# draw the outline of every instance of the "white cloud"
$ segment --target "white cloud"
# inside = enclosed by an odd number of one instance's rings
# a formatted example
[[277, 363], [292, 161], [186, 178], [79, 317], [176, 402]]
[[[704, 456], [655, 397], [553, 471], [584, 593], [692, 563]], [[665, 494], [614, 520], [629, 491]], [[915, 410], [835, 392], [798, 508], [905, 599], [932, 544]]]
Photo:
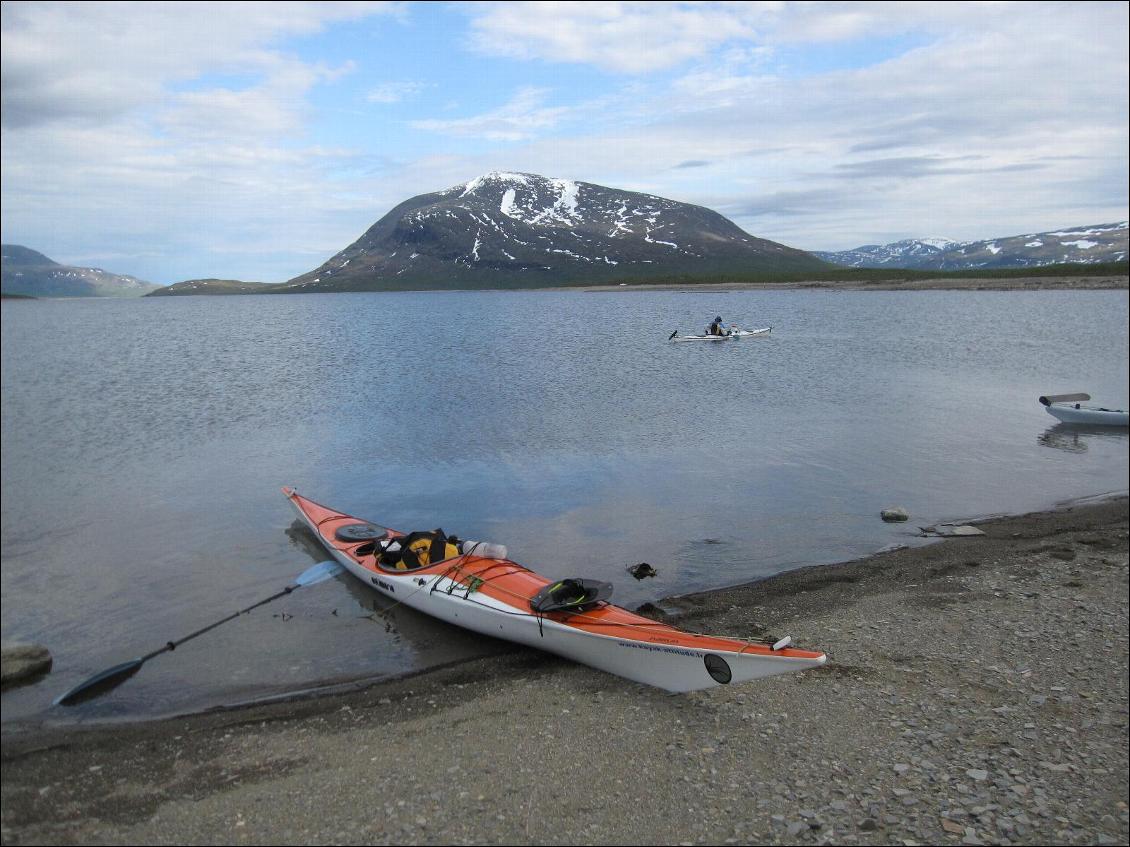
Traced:
[[329, 23], [378, 13], [399, 14], [400, 4], [382, 3], [253, 2], [81, 3], [23, 2], [2, 5], [3, 125], [9, 128], [66, 120], [107, 121], [160, 101], [172, 83], [194, 79], [205, 73], [268, 74], [280, 59], [270, 46], [283, 37], [315, 33]]
[[[279, 46], [286, 37], [315, 34], [330, 23], [375, 14], [400, 14], [398, 3], [199, 3], [3, 3], [3, 226], [6, 240], [25, 242], [50, 255], [98, 257], [112, 251], [138, 257], [126, 270], [159, 282], [175, 282], [178, 267], [193, 266], [193, 275], [246, 273], [258, 279], [273, 263], [257, 261], [254, 268], [210, 265], [217, 255], [240, 248], [251, 256], [258, 244], [286, 244], [295, 252], [321, 253], [337, 241], [328, 231], [357, 201], [326, 174], [355, 161], [357, 152], [316, 145], [307, 138], [309, 95], [315, 86], [351, 72], [349, 61], [334, 66], [302, 60]], [[293, 276], [293, 266], [278, 273]]]
[[517, 91], [510, 101], [497, 108], [475, 116], [455, 119], [429, 119], [412, 121], [411, 125], [418, 129], [456, 136], [475, 137], [498, 141], [514, 142], [532, 138], [547, 129], [553, 128], [572, 111], [569, 107], [553, 107], [543, 105], [548, 91], [533, 87], [523, 87]]
[[338, 68], [326, 68], [280, 57], [263, 68], [263, 75], [255, 84], [237, 88], [217, 86], [167, 95], [162, 106], [154, 110], [156, 122], [164, 133], [194, 145], [213, 140], [231, 141], [241, 139], [260, 144], [263, 139], [276, 139], [301, 135], [306, 127], [307, 95], [316, 84], [335, 79], [349, 72], [351, 65], [347, 63]]
[[[1057, 27], [1058, 21], [1095, 28], [1125, 15], [1124, 3], [1048, 2], [1029, 4], [982, 2], [953, 2], [926, 4], [919, 2], [702, 2], [631, 0], [616, 2], [469, 2], [460, 7], [471, 19], [470, 48], [487, 55], [549, 62], [585, 64], [617, 73], [644, 74], [707, 58], [723, 45], [768, 53], [783, 46], [820, 45], [876, 39], [911, 33], [936, 38], [959, 32], [973, 34], [1013, 27]], [[1027, 45], [1016, 43], [1010, 48], [1023, 53]]]
[[463, 10], [471, 16], [471, 43], [473, 50], [489, 55], [584, 64], [619, 73], [640, 74], [671, 68], [705, 57], [724, 44], [767, 51], [778, 45], [826, 43], [878, 37], [910, 31], [944, 31], [974, 16], [1000, 18], [1017, 15], [1016, 6], [952, 2], [926, 6], [920, 2], [651, 2], [635, 0], [596, 3], [582, 2], [499, 2], [467, 4]]
[[[326, 174], [355, 163], [357, 152], [313, 145], [281, 146], [248, 134], [227, 139], [203, 138], [196, 143], [151, 135], [123, 122], [114, 125], [78, 128], [66, 132], [30, 131], [5, 137], [3, 222], [6, 241], [26, 244], [54, 258], [86, 256], [84, 263], [98, 264], [107, 251], [135, 256], [134, 264], [113, 268], [166, 284], [191, 276], [239, 276], [276, 281], [295, 275], [293, 254], [324, 255], [340, 246], [342, 218], [356, 217], [359, 206], [369, 211], [383, 200], [369, 196], [359, 201], [355, 186], [335, 184]], [[258, 256], [280, 252], [280, 244], [291, 257], [273, 264]]]
[[507, 2], [468, 6], [473, 14], [471, 47], [485, 54], [515, 58], [591, 64], [606, 70], [634, 74], [658, 70], [704, 55], [713, 48], [732, 40], [754, 37], [753, 21], [758, 10], [777, 5], [770, 3], [733, 4], [721, 3], [580, 2]]
[[377, 86], [367, 95], [368, 102], [387, 104], [393, 104], [415, 97], [432, 85], [432, 84], [419, 81], [390, 81]]

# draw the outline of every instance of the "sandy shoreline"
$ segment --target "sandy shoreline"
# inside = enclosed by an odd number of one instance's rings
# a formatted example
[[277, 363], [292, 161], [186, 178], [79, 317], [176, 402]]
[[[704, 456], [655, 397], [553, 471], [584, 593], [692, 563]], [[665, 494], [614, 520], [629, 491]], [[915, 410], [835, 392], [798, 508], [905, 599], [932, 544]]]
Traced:
[[1127, 838], [1128, 502], [1123, 498], [979, 523], [986, 535], [889, 552], [846, 564], [802, 569], [755, 584], [665, 602], [683, 628], [739, 635], [791, 634], [799, 644], [827, 650], [830, 664], [820, 670], [688, 695], [669, 695], [524, 648], [344, 694], [129, 726], [6, 736], [3, 744], [2, 843], [594, 843], [1125, 843]]

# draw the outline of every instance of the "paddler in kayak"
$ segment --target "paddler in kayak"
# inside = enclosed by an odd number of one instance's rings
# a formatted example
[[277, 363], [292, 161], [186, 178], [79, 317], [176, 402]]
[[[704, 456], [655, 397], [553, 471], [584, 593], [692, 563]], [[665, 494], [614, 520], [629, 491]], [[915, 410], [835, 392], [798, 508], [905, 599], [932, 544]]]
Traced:
[[706, 334], [716, 336], [724, 336], [730, 334], [724, 327], [721, 316], [717, 316], [707, 329]]

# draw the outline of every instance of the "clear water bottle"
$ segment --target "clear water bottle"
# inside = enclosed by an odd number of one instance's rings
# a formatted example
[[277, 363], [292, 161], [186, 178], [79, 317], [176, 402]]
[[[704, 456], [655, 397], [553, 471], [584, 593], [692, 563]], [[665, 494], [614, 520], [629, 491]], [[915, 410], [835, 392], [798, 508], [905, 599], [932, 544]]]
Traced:
[[508, 559], [508, 554], [507, 546], [503, 545], [471, 540], [462, 541], [461, 550], [463, 554], [495, 559]]

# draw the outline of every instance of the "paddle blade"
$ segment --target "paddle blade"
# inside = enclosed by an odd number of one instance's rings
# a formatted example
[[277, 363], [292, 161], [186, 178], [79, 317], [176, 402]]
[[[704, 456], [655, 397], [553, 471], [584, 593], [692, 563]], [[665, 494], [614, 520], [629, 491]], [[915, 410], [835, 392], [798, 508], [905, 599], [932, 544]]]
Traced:
[[100, 695], [119, 685], [138, 671], [145, 660], [139, 658], [113, 667], [103, 671], [72, 688], [54, 700], [52, 704], [69, 706]]
[[298, 576], [294, 583], [298, 586], [306, 586], [315, 584], [336, 575], [344, 570], [343, 566], [335, 561], [324, 561], [311, 567]]

